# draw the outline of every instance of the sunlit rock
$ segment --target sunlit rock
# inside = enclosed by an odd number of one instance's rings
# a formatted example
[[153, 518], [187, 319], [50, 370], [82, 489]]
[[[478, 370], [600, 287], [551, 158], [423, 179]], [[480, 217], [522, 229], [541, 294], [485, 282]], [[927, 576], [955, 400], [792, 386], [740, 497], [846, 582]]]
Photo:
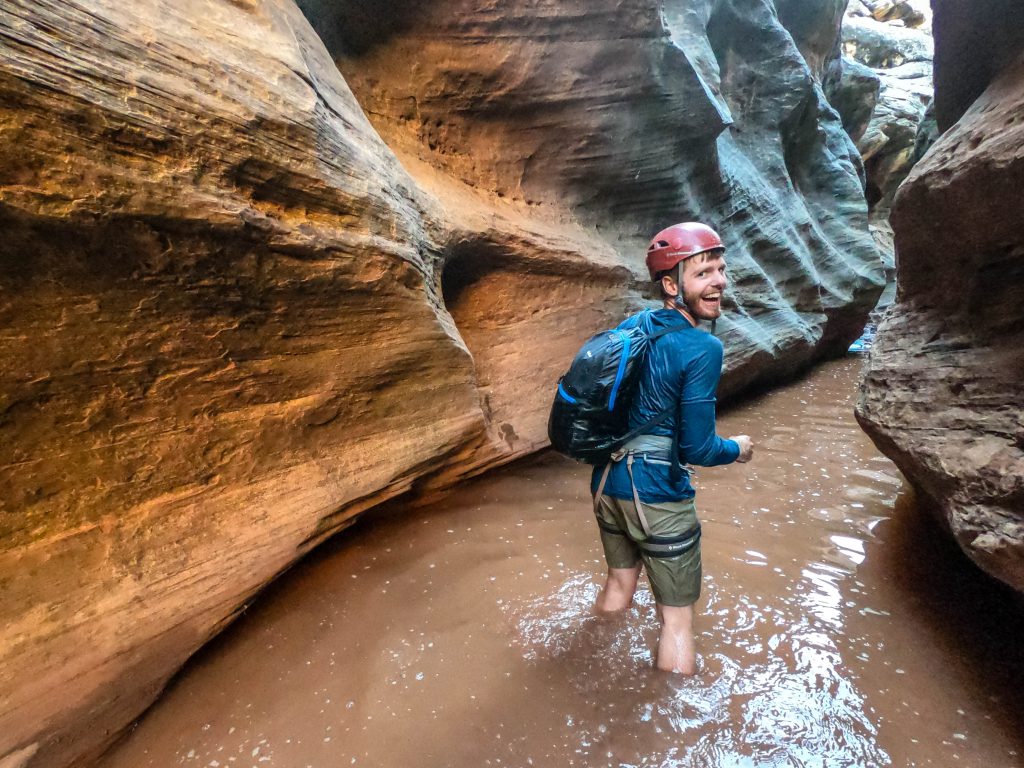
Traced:
[[869, 234], [857, 153], [772, 4], [728, 1], [664, 5], [653, 2], [410, 3], [303, 2], [326, 45], [290, 0], [11, 1], [0, 15], [0, 360], [0, 760], [42, 766], [84, 765], [150, 703], [180, 664], [243, 609], [262, 586], [317, 543], [387, 496], [436, 489], [545, 446], [545, 417], [556, 377], [582, 339], [644, 303], [643, 251], [649, 234], [668, 222], [697, 217], [720, 227], [730, 250], [734, 298], [719, 329], [729, 350], [725, 391], [781, 379], [816, 359], [838, 353], [856, 336], [882, 286], [881, 266]]
[[[986, 2], [968, 5], [940, 1], [935, 7], [937, 104], [940, 121], [957, 119], [910, 174], [897, 196], [893, 216], [898, 254], [898, 295], [876, 338], [856, 413], [864, 428], [915, 485], [935, 501], [944, 522], [966, 553], [989, 573], [1024, 591], [1024, 295], [1024, 231], [1020, 228], [1019, 191], [1024, 183], [1024, 24], [1007, 25], [1010, 3]], [[976, 58], [954, 58], [949, 51], [968, 51], [986, 30], [992, 32], [987, 49]], [[998, 25], [1014, 27], [1001, 35], [994, 32]], [[986, 69], [993, 73], [987, 84], [979, 77]], [[966, 95], [974, 90], [978, 98], [968, 105]], [[946, 82], [955, 93], [943, 92]]]

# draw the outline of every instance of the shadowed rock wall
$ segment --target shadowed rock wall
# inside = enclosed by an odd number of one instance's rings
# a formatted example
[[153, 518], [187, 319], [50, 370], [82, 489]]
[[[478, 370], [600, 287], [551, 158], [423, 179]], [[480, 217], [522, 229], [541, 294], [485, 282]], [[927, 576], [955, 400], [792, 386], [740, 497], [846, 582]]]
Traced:
[[511, 4], [303, 2], [330, 52], [291, 0], [7, 0], [0, 11], [0, 438], [0, 766], [84, 765], [149, 704], [183, 661], [235, 616], [268, 580], [367, 507], [407, 490], [424, 493], [545, 446], [545, 418], [555, 380], [582, 339], [644, 302], [643, 248], [650, 233], [673, 221], [700, 217], [723, 229], [736, 287], [726, 322], [727, 391], [778, 379], [812, 360], [841, 351], [857, 334], [882, 285], [881, 267], [867, 231], [856, 151], [768, 0], [672, 3], [600, 1], [576, 12], [557, 2]]
[[[915, 168], [897, 196], [893, 217], [898, 255], [898, 298], [879, 329], [856, 413], [866, 431], [912, 482], [937, 502], [944, 523], [967, 554], [983, 568], [1019, 590], [1024, 590], [1024, 291], [1024, 238], [1020, 229], [1019, 191], [1024, 183], [1024, 20], [998, 13], [1009, 6], [994, 1], [967, 4], [935, 2], [937, 104], [940, 121], [959, 117]], [[984, 62], [1009, 62], [982, 84], [974, 58], [954, 58], [996, 20], [1012, 30], [989, 38]], [[966, 82], [981, 94], [969, 107], [963, 104]], [[946, 84], [954, 84], [952, 93], [943, 92]]]

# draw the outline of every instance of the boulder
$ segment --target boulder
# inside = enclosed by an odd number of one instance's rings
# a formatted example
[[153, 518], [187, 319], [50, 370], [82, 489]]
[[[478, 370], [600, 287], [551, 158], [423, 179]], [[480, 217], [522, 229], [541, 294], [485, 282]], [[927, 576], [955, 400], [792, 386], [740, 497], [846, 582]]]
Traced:
[[934, 46], [931, 36], [926, 32], [878, 22], [874, 20], [848, 16], [843, 25], [843, 50], [846, 55], [872, 68], [891, 68], [910, 62], [931, 62], [934, 54]]
[[0, 18], [0, 420], [0, 766], [85, 766], [149, 704], [186, 659], [234, 618], [275, 575], [365, 510], [397, 493], [427, 494], [546, 445], [545, 421], [556, 378], [582, 339], [645, 303], [644, 247], [651, 232], [678, 219], [704, 219], [723, 230], [735, 290], [720, 330], [728, 350], [725, 393], [780, 380], [819, 358], [840, 353], [857, 335], [884, 282], [858, 175], [860, 157], [770, 1], [708, 0], [665, 9], [654, 0], [598, 0], [583, 7], [559, 2], [389, 2], [258, 0], [135, 0], [10, 0]]
[[848, 16], [857, 17], [868, 17], [878, 21], [886, 22], [912, 28], [930, 27], [931, 21], [931, 9], [928, 0], [851, 0], [846, 12]]
[[844, 55], [839, 68], [840, 74], [826, 89], [829, 102], [837, 111], [841, 117], [844, 129], [863, 152], [861, 141], [872, 119], [881, 89], [881, 80], [874, 70]]
[[[947, 120], [957, 113], [964, 93], [958, 71], [981, 93], [911, 172], [896, 198], [893, 219], [898, 255], [898, 298], [878, 330], [856, 411], [863, 428], [915, 486], [934, 501], [944, 525], [970, 557], [992, 575], [1024, 592], [1024, 303], [1024, 235], [1019, 225], [1019, 191], [1024, 183], [1024, 35], [993, 37], [993, 49], [980, 55], [987, 62], [1008, 61], [983, 88], [974, 59], [953, 60], [945, 47], [960, 51], [998, 16], [999, 2], [963, 4], [937, 2], [935, 7], [937, 104]], [[956, 94], [943, 93], [943, 83], [951, 83]]]

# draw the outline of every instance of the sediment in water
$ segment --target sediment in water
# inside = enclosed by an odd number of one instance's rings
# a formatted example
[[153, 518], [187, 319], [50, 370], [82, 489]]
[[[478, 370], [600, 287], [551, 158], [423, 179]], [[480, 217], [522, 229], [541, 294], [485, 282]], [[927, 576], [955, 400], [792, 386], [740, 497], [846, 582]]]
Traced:
[[703, 671], [692, 680], [663, 675], [651, 669], [657, 625], [649, 592], [641, 588], [635, 608], [616, 618], [596, 618], [589, 610], [603, 576], [603, 562], [587, 493], [587, 469], [551, 455], [531, 459], [464, 487], [437, 505], [413, 511], [400, 502], [378, 511], [288, 574], [250, 614], [197, 660], [125, 742], [104, 761], [103, 768], [140, 768], [266, 757], [269, 765], [471, 766], [492, 765], [680, 765], [712, 767], [774, 761], [853, 765], [1023, 765], [1024, 663], [1008, 650], [1024, 626], [1024, 606], [949, 550], [890, 461], [878, 454], [851, 415], [860, 358], [825, 365], [799, 382], [730, 410], [719, 422], [724, 433], [750, 432], [758, 448], [751, 465], [698, 470], [698, 500], [704, 527], [705, 580], [697, 631]]

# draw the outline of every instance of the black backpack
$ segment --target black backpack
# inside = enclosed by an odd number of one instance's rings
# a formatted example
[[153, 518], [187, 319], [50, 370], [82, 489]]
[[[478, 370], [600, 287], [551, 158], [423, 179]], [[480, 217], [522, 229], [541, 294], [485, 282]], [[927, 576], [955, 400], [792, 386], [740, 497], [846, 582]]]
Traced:
[[650, 345], [664, 334], [691, 326], [684, 320], [679, 324], [648, 334], [639, 327], [603, 331], [590, 338], [576, 355], [568, 371], [559, 380], [548, 422], [548, 435], [553, 449], [567, 456], [593, 465], [601, 465], [608, 462], [612, 453], [633, 438], [665, 420], [676, 405], [670, 406], [646, 423], [632, 430], [628, 430], [628, 416]]

